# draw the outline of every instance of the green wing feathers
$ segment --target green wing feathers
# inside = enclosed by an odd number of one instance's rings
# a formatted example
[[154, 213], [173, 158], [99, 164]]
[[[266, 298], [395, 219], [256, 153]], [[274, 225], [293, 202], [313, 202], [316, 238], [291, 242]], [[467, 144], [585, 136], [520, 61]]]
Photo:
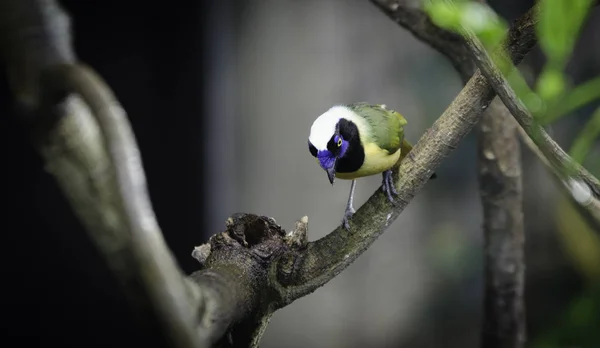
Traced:
[[349, 105], [350, 108], [365, 119], [370, 126], [371, 130], [370, 138], [381, 148], [393, 153], [400, 149], [404, 140], [404, 127], [407, 123], [406, 119], [399, 113], [393, 110], [386, 108], [385, 105], [373, 105], [365, 103], [358, 103]]

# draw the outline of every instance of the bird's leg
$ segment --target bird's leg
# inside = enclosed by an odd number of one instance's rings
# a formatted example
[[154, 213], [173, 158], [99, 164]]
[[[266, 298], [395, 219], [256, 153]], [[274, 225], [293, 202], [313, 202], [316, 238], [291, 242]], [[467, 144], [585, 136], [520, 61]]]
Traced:
[[392, 171], [391, 169], [382, 173], [383, 178], [382, 183], [382, 188], [381, 186], [382, 191], [386, 194], [389, 200], [389, 201], [393, 203], [394, 201], [393, 195], [398, 195], [398, 193], [393, 182]]
[[342, 224], [345, 229], [349, 231], [349, 224], [348, 220], [352, 217], [355, 212], [354, 208], [353, 207], [353, 198], [355, 190], [356, 182], [356, 180], [352, 180], [351, 185], [349, 197], [345, 210], [344, 216], [342, 220]]

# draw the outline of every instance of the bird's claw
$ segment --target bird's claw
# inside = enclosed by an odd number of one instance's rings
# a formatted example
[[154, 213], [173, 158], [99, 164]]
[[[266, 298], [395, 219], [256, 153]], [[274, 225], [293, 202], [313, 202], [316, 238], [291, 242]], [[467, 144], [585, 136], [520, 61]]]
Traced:
[[388, 170], [383, 173], [382, 188], [381, 186], [382, 191], [386, 194], [390, 202], [394, 203], [394, 197], [392, 196], [398, 195], [398, 192], [395, 187], [393, 182], [392, 171], [393, 170]]
[[351, 229], [350, 228], [349, 224], [349, 220], [353, 215], [355, 212], [355, 210], [351, 207], [347, 207], [349, 208], [346, 208], [342, 221], [342, 226], [347, 230]]

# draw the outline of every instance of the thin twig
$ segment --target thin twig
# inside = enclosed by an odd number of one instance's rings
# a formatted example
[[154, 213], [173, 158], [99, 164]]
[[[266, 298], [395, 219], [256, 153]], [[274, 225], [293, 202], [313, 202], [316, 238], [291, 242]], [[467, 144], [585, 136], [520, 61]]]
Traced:
[[517, 96], [515, 92], [506, 80], [501, 71], [497, 68], [482, 44], [470, 30], [463, 27], [463, 31], [467, 46], [472, 53], [475, 61], [480, 70], [490, 82], [500, 98], [529, 137], [536, 145], [545, 158], [551, 165], [553, 173], [564, 183], [578, 203], [590, 211], [592, 216], [600, 216], [600, 210], [596, 210], [600, 199], [600, 182], [582, 166], [571, 158], [546, 132], [534, 119], [532, 114]]
[[194, 347], [199, 345], [198, 333], [195, 327], [197, 305], [193, 300], [189, 283], [185, 280], [165, 242], [150, 202], [139, 150], [124, 110], [109, 88], [97, 74], [83, 65], [68, 64], [53, 66], [43, 73], [42, 81], [48, 83], [41, 85], [45, 91], [51, 93], [56, 89], [59, 94], [75, 95], [80, 96], [96, 120], [106, 149], [112, 171], [109, 175], [115, 178], [114, 185], [111, 190], [117, 198], [116, 202], [117, 212], [123, 220], [122, 233], [127, 233], [130, 238], [130, 250], [136, 263], [128, 267], [136, 267], [144, 287], [148, 293], [160, 319], [167, 328], [172, 340], [182, 347]]
[[[477, 67], [471, 59], [465, 60], [465, 56], [471, 56], [469, 49], [464, 43], [462, 36], [458, 35], [460, 40], [453, 38], [454, 43], [450, 43], [445, 39], [453, 34], [448, 32], [442, 35], [436, 35], [431, 33], [445, 32], [429, 20], [427, 14], [417, 7], [409, 5], [413, 1], [401, 0], [368, 0], [374, 3], [393, 20], [411, 32], [417, 37], [430, 45], [448, 57], [459, 72], [463, 82], [471, 76]], [[570, 199], [574, 203], [577, 210], [590, 226], [600, 226], [600, 201], [594, 195], [586, 194], [585, 186], [565, 180], [560, 166], [550, 164], [546, 166], [556, 179], [562, 191], [568, 195]], [[545, 154], [538, 149], [534, 142], [528, 140], [529, 136], [519, 124], [519, 133], [524, 142], [535, 155], [544, 163], [550, 163]], [[515, 40], [514, 33], [518, 33], [519, 28], [513, 26], [508, 36], [509, 44]], [[539, 11], [539, 5], [535, 5], [528, 13], [533, 16]], [[416, 19], [405, 19], [405, 12], [411, 13]], [[596, 1], [594, 6], [600, 5], [600, 1]], [[581, 196], [589, 199], [584, 200], [578, 199]], [[528, 28], [521, 28], [521, 30], [528, 30]], [[599, 228], [594, 229], [600, 233]], [[588, 177], [593, 177], [588, 172]]]
[[561, 180], [559, 175], [557, 175], [557, 171], [540, 150], [533, 140], [529, 136], [522, 127], [518, 127], [519, 132], [522, 140], [539, 159], [553, 176], [554, 180], [561, 191], [574, 205], [585, 220], [594, 231], [600, 232], [600, 200], [592, 199], [589, 205], [583, 205], [574, 198], [573, 191], [568, 182]]

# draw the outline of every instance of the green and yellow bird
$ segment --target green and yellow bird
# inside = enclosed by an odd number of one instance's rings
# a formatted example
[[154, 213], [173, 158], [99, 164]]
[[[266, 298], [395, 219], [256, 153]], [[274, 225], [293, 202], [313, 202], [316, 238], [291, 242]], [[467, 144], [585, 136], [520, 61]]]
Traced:
[[399, 113], [386, 107], [386, 105], [374, 105], [361, 102], [347, 105], [337, 105], [332, 107], [316, 119], [311, 126], [308, 142], [309, 151], [317, 160], [320, 165], [327, 173], [329, 181], [333, 185], [335, 177], [346, 180], [352, 180], [349, 197], [342, 222], [344, 228], [349, 229], [349, 220], [354, 213], [353, 200], [356, 184], [356, 179], [381, 173], [383, 177], [381, 189], [392, 203], [394, 200], [393, 196], [398, 194], [393, 184], [392, 173], [392, 168], [403, 159], [412, 148], [411, 144], [404, 139], [404, 127], [407, 123], [406, 119]]

